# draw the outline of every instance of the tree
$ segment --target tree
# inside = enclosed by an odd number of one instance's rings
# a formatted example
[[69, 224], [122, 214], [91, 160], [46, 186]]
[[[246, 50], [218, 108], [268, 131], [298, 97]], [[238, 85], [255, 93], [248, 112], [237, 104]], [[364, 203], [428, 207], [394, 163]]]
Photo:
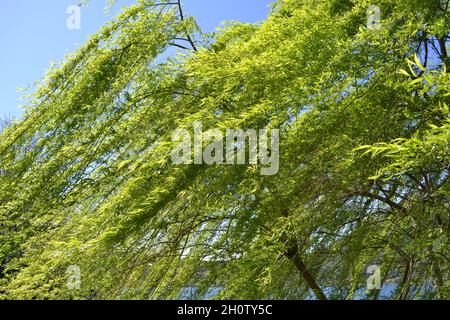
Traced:
[[[126, 10], [48, 74], [34, 95], [34, 100], [24, 120], [2, 135], [0, 145], [0, 166], [7, 174], [0, 176], [0, 292], [5, 298], [20, 299], [69, 298], [92, 299], [119, 298], [165, 299], [179, 297], [185, 287], [195, 287], [196, 298], [352, 299], [356, 295], [378, 299], [449, 298], [449, 138], [448, 22], [450, 17], [439, 1], [287, 0], [276, 2], [268, 19], [261, 24], [232, 23], [202, 44], [194, 41], [200, 37], [194, 19], [183, 16], [178, 2], [144, 0]], [[202, 121], [204, 128], [281, 128], [280, 171], [276, 176], [262, 176], [255, 166], [181, 165], [171, 164], [172, 133], [180, 128], [192, 131], [194, 121]], [[366, 291], [367, 267], [379, 265], [383, 279], [395, 281], [395, 290], [384, 297], [378, 289]], [[375, 4], [383, 11], [380, 29], [366, 28], [368, 6]], [[67, 267], [80, 266], [82, 286], [80, 290], [67, 290]], [[158, 59], [171, 45], [184, 50], [167, 59]]]

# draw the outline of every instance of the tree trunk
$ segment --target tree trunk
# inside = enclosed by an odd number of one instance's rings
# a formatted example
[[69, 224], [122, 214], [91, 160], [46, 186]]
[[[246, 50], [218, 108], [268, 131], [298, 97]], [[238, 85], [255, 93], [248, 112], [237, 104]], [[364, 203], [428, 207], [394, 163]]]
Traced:
[[286, 255], [299, 271], [302, 277], [314, 293], [318, 300], [327, 300], [327, 298], [318, 284], [307, 268], [305, 264], [301, 258], [299, 254], [298, 248], [297, 241], [291, 241]]

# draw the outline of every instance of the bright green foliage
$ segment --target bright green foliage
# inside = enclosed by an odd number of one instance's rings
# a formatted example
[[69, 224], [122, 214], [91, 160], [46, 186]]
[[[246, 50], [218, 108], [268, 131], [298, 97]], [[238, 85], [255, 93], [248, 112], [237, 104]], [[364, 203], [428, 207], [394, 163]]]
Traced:
[[[380, 265], [383, 280], [394, 282], [396, 289], [385, 298], [397, 299], [428, 298], [450, 298], [450, 253], [449, 118], [450, 76], [446, 73], [449, 17], [438, 0], [285, 0], [276, 2], [269, 18], [260, 25], [233, 23], [213, 35], [202, 47], [193, 43], [197, 30], [194, 20], [181, 18], [178, 6], [143, 0], [117, 17], [116, 21], [104, 27], [60, 66], [52, 68], [30, 99], [30, 107], [24, 120], [9, 127], [0, 137], [0, 296], [9, 299], [77, 299], [178, 298], [183, 288], [197, 287], [197, 298], [202, 298], [213, 286], [223, 289], [213, 298], [350, 299], [365, 292], [368, 266]], [[253, 166], [173, 165], [170, 160], [172, 131], [181, 127], [192, 131], [192, 123], [200, 119], [206, 128], [281, 128], [280, 173], [274, 176], [260, 176], [260, 170]], [[382, 8], [381, 30], [366, 28], [368, 6], [375, 4]], [[80, 266], [82, 286], [80, 290], [67, 290], [67, 266]], [[160, 57], [168, 48], [179, 44], [190, 49], [167, 60]], [[366, 292], [366, 298], [381, 298], [379, 289]]]

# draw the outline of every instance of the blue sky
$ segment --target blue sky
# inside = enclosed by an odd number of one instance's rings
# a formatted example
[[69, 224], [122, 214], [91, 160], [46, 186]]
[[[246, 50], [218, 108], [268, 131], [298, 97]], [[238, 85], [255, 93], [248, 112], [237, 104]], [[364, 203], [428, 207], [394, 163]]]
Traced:
[[[66, 26], [66, 22], [69, 16], [66, 11], [69, 6], [79, 2], [75, 0], [0, 0], [0, 41], [1, 45], [0, 56], [0, 118], [10, 114], [19, 118], [22, 112], [20, 105], [24, 102], [20, 100], [21, 93], [16, 92], [16, 88], [30, 85], [41, 77], [48, 68], [50, 61], [60, 61], [65, 54], [83, 44], [89, 34], [95, 33], [103, 24], [114, 17], [121, 7], [135, 3], [135, 0], [118, 0], [108, 15], [104, 10], [107, 0], [90, 0], [90, 5], [81, 9], [81, 30], [69, 30]], [[197, 21], [204, 32], [210, 32], [216, 29], [223, 21], [234, 20], [245, 22], [255, 22], [263, 20], [269, 12], [269, 5], [275, 0], [184, 0], [184, 8], [188, 14], [196, 17]]]

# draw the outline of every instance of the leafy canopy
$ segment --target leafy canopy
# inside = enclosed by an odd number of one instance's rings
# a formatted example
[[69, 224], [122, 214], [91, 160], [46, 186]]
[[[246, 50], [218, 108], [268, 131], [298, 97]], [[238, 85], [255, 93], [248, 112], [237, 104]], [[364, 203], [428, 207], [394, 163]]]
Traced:
[[[59, 65], [51, 68], [29, 99], [29, 108], [24, 119], [9, 126], [0, 137], [0, 297], [11, 299], [98, 299], [115, 298], [168, 299], [182, 297], [187, 287], [195, 287], [195, 298], [349, 299], [358, 297], [399, 299], [426, 298], [450, 298], [449, 134], [448, 13], [438, 0], [277, 0], [268, 19], [260, 24], [231, 23], [210, 36], [202, 37], [194, 20], [181, 14], [179, 2], [142, 0], [122, 12]], [[254, 166], [172, 165], [170, 158], [172, 148], [171, 135], [176, 128], [191, 130], [194, 121], [202, 121], [205, 128], [281, 128], [280, 174], [266, 177]], [[366, 290], [367, 266], [379, 265], [383, 280], [396, 284], [392, 291]], [[67, 269], [69, 265], [80, 266], [82, 286], [80, 290], [67, 290]], [[380, 30], [366, 28], [368, 6], [377, 5], [383, 11]]]

